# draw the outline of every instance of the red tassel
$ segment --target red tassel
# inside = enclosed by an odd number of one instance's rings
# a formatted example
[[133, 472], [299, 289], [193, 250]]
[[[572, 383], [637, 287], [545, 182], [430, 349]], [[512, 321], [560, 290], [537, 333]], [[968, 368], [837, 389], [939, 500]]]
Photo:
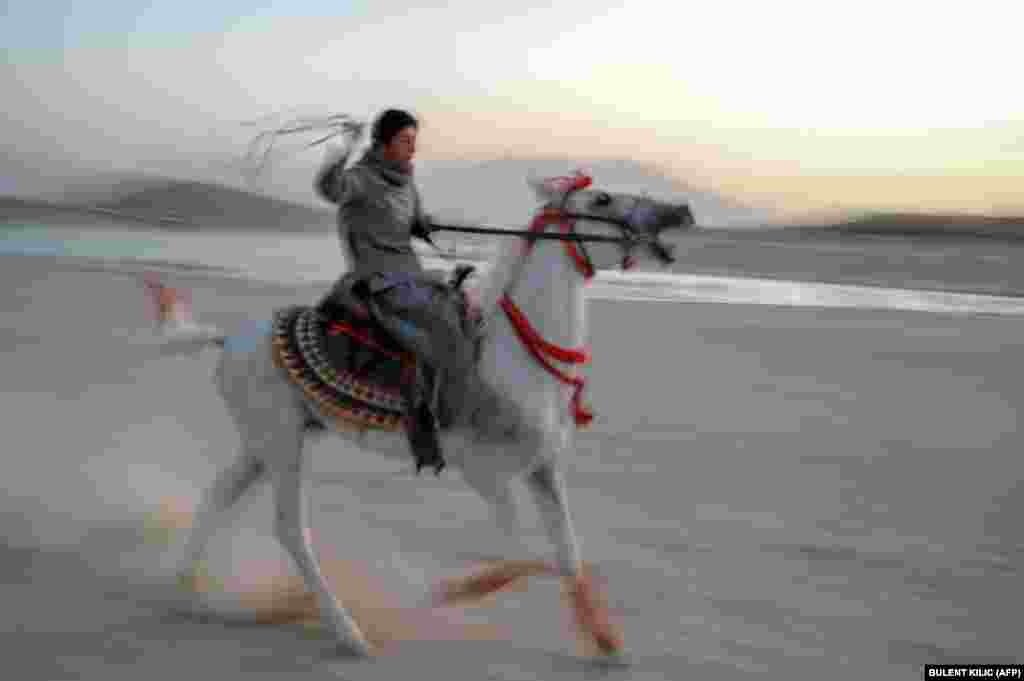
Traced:
[[578, 427], [586, 427], [590, 425], [594, 419], [594, 415], [590, 408], [583, 405], [581, 399], [583, 386], [580, 384], [574, 392], [572, 403], [574, 420]]

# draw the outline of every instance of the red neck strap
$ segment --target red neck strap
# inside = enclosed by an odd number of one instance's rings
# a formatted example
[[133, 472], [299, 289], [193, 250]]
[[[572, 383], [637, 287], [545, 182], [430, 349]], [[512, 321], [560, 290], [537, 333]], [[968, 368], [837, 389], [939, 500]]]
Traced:
[[[587, 348], [566, 348], [552, 344], [541, 336], [507, 294], [501, 299], [500, 304], [520, 340], [533, 357], [553, 376], [560, 382], [573, 387], [573, 394], [570, 402], [576, 426], [585, 426], [591, 423], [594, 417], [592, 411], [582, 403], [582, 393], [587, 382], [584, 378], [571, 375], [554, 366], [552, 360], [572, 364], [585, 364], [591, 360]], [[535, 217], [530, 227], [530, 232], [541, 232], [551, 223], [558, 223], [564, 232], [569, 233], [571, 229], [571, 224], [558, 209], [546, 209]], [[581, 254], [574, 243], [564, 242], [568, 254], [574, 261], [578, 270], [587, 282], [594, 277], [594, 270], [590, 262]], [[526, 245], [528, 252], [535, 242], [531, 241]]]

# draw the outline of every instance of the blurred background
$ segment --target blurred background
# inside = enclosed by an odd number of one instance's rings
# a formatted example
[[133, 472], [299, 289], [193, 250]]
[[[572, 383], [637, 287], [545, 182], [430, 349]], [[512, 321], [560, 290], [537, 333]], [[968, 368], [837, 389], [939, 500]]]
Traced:
[[[260, 123], [342, 112], [364, 117], [390, 106], [411, 108], [423, 117], [420, 158], [424, 177], [451, 171], [494, 187], [519, 181], [519, 162], [553, 158], [578, 163], [600, 160], [640, 166], [690, 189], [715, 195], [731, 207], [762, 207], [768, 215], [839, 209], [1014, 215], [1023, 209], [1018, 183], [1024, 163], [1024, 94], [1015, 86], [1014, 28], [1021, 17], [1019, 4], [1001, 0], [938, 7], [914, 0], [833, 5], [791, 0], [766, 5], [739, 0], [671, 7], [659, 2], [522, 4], [359, 2], [220, 3], [116, 1], [94, 7], [70, 0], [11, 4], [0, 29], [5, 54], [0, 80], [5, 94], [0, 126], [4, 163], [0, 188], [4, 195], [59, 195], [70, 178], [103, 184], [96, 171], [151, 174], [237, 184], [240, 159]], [[277, 159], [258, 187], [262, 192], [312, 203], [309, 178], [317, 153]], [[430, 193], [437, 210], [456, 210], [474, 190], [450, 181], [449, 192]], [[739, 218], [707, 207], [704, 224], [727, 224]], [[490, 163], [508, 161], [508, 178]], [[478, 163], [498, 174], [485, 180]]]
[[[416, 172], [427, 210], [440, 221], [520, 228], [535, 206], [524, 179], [588, 168], [599, 187], [689, 203], [701, 228], [682, 238], [678, 262], [662, 271], [602, 272], [591, 288], [592, 396], [599, 418], [565, 468], [585, 553], [602, 570], [637, 658], [632, 669], [604, 673], [622, 679], [734, 678], [748, 672], [795, 678], [909, 678], [928, 662], [1019, 661], [1019, 597], [1024, 560], [1020, 356], [1024, 339], [1024, 89], [1019, 88], [1021, 2], [803, 1], [485, 3], [336, 0], [177, 2], [39, 0], [6, 4], [0, 30], [0, 430], [6, 437], [0, 464], [2, 646], [30, 678], [171, 678], [263, 672], [306, 678], [396, 678], [432, 668], [445, 678], [591, 678], [572, 658], [552, 584], [502, 597], [482, 621], [509, 626], [515, 643], [411, 652], [383, 667], [336, 670], [319, 642], [290, 633], [174, 619], [139, 597], [164, 576], [144, 530], [170, 505], [187, 513], [214, 472], [231, 460], [238, 442], [208, 379], [216, 358], [157, 357], [134, 341], [153, 332], [138, 276], [149, 271], [189, 290], [201, 321], [248, 330], [275, 306], [314, 301], [345, 268], [332, 211], [311, 189], [335, 115], [369, 119], [386, 107], [408, 108], [422, 118]], [[311, 447], [314, 504], [325, 547], [384, 581], [377, 592], [343, 581], [339, 589], [377, 611], [411, 606], [430, 584], [465, 568], [494, 538], [485, 507], [457, 479], [421, 480], [364, 452], [327, 440]], [[266, 490], [261, 490], [217, 542], [215, 569], [236, 577], [270, 556], [272, 573], [291, 569], [271, 538]], [[441, 267], [489, 258], [495, 239], [439, 234], [440, 255], [419, 243], [423, 257]], [[527, 513], [524, 546], [540, 556], [548, 550]], [[438, 627], [429, 619], [412, 638]]]

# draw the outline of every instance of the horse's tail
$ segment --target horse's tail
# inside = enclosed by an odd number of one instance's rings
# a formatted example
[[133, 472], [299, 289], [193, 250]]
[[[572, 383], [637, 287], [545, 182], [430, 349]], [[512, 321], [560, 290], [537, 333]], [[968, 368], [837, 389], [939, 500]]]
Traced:
[[198, 325], [193, 317], [189, 292], [185, 289], [172, 288], [160, 281], [153, 275], [147, 275], [142, 280], [150, 301], [152, 314], [161, 347], [170, 352], [194, 352], [211, 345], [223, 347], [227, 334], [217, 326]]

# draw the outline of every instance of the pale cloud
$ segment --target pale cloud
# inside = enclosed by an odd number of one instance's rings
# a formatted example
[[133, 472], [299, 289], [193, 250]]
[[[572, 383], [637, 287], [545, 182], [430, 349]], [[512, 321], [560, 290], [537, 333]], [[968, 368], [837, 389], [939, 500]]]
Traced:
[[873, 0], [845, 4], [782, 0], [770, 3], [724, 0], [699, 5], [636, 0], [621, 8], [589, 19], [556, 43], [532, 55], [537, 64], [571, 64], [560, 81], [582, 87], [608, 104], [620, 101], [616, 94], [625, 88], [638, 109], [650, 103], [672, 106], [681, 117], [716, 114], [722, 127], [762, 126], [850, 131], [906, 131], [926, 127], [975, 126], [1011, 112], [1024, 113], [1024, 90], [1014, 86], [1019, 58], [1016, 35], [1024, 10], [1018, 2], [985, 0], [969, 3], [896, 2]]
[[318, 114], [343, 111], [366, 117], [387, 106], [409, 107], [425, 115], [424, 157], [526, 155], [622, 158], [661, 164], [691, 179], [720, 180], [740, 193], [800, 183], [799, 176], [886, 173], [1009, 175], [1024, 168], [1017, 142], [1024, 113], [1024, 89], [1018, 87], [1016, 33], [1022, 13], [1021, 3], [975, 0], [970, 5], [872, 0], [843, 4], [782, 0], [770, 3], [735, 0], [682, 4], [647, 0], [507, 6], [477, 2], [403, 4], [387, 0], [355, 15], [241, 19], [223, 33], [197, 35], [187, 48], [167, 45], [68, 49], [60, 59], [10, 60], [0, 66], [0, 88], [5, 94], [0, 133], [18, 145], [59, 149], [85, 158], [124, 160], [204, 153], [239, 154], [253, 130], [240, 127], [240, 121], [281, 110]]

